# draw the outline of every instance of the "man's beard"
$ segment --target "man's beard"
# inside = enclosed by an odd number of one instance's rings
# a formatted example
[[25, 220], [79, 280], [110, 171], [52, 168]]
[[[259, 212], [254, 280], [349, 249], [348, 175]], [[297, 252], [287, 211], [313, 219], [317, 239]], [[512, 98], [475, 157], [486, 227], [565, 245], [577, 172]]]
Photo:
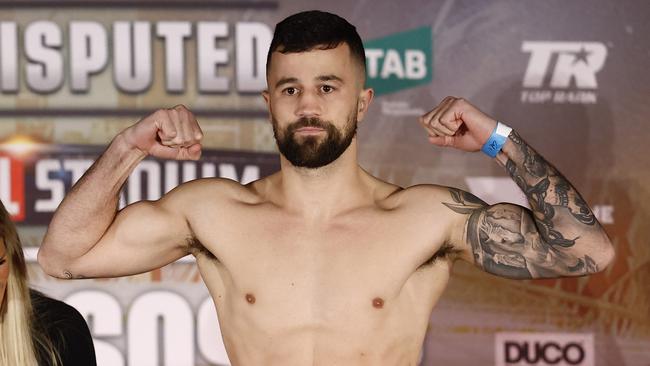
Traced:
[[[331, 122], [322, 120], [316, 117], [308, 118], [304, 117], [290, 124], [287, 128], [280, 132], [277, 120], [272, 117], [274, 135], [280, 152], [294, 166], [314, 169], [325, 166], [336, 160], [349, 146], [356, 133], [357, 127], [356, 113], [352, 113], [349, 117], [342, 131], [338, 130]], [[326, 137], [318, 136], [308, 136], [296, 137], [296, 131], [304, 127], [315, 127], [324, 129], [326, 133]]]

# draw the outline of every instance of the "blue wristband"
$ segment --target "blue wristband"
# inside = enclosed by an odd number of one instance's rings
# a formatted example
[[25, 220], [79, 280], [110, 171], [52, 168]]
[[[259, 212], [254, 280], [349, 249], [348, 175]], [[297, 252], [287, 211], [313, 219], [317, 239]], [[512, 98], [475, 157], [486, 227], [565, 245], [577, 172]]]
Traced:
[[483, 146], [481, 150], [487, 155], [493, 158], [495, 158], [505, 143], [512, 129], [506, 125], [500, 122], [497, 122], [497, 125], [488, 139]]

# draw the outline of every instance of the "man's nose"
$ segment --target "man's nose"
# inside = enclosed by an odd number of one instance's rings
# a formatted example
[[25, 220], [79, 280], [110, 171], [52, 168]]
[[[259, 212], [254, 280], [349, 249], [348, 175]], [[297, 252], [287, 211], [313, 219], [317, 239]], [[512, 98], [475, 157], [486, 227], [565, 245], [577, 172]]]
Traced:
[[322, 112], [322, 107], [321, 102], [319, 97], [316, 93], [312, 92], [303, 92], [298, 98], [298, 104], [296, 110], [296, 117], [305, 117], [320, 116]]

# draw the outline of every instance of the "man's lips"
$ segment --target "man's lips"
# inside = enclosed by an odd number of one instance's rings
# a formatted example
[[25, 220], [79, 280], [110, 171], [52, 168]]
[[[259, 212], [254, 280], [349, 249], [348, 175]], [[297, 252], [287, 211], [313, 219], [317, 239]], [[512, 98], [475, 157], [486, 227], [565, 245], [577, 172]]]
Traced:
[[318, 134], [325, 131], [323, 128], [315, 127], [303, 127], [301, 128], [300, 128], [295, 131], [296, 133], [305, 134]]

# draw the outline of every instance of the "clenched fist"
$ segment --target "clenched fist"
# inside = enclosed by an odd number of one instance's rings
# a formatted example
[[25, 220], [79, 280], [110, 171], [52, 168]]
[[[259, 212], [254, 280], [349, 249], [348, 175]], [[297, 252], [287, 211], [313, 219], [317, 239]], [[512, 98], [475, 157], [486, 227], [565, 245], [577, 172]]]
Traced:
[[145, 154], [165, 159], [188, 160], [199, 160], [201, 153], [201, 141], [203, 134], [194, 115], [184, 105], [178, 105], [170, 109], [161, 109], [142, 119], [124, 131], [124, 137], [129, 145], [138, 149]]
[[429, 134], [429, 141], [434, 144], [440, 146], [449, 146], [457, 148], [461, 150], [470, 152], [479, 151], [490, 136], [497, 124], [496, 120], [480, 111], [480, 110], [462, 98], [451, 97], [447, 97], [434, 109], [419, 118], [419, 122]]

